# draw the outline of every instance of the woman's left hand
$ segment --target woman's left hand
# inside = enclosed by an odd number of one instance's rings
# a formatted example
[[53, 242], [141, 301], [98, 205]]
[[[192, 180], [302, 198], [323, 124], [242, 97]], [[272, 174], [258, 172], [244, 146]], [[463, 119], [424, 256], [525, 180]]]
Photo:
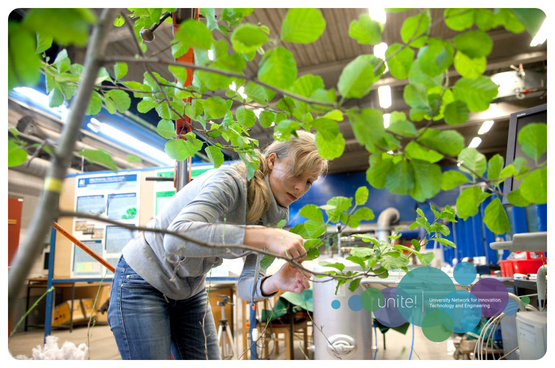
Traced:
[[280, 290], [300, 293], [311, 287], [309, 283], [310, 274], [294, 267], [289, 263], [285, 263], [276, 274], [272, 275], [270, 278], [266, 279], [262, 285], [262, 290], [265, 295], [271, 294]]

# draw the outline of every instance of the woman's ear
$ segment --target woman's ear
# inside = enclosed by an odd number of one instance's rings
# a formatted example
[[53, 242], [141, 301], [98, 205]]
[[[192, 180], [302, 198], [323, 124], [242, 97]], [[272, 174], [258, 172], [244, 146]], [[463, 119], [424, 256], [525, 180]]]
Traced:
[[268, 167], [271, 170], [273, 170], [277, 156], [275, 153], [271, 153], [268, 157], [267, 159]]

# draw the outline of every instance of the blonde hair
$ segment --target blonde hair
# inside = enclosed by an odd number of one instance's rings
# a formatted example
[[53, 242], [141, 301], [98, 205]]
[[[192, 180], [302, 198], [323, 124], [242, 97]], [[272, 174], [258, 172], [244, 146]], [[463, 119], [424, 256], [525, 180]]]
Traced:
[[[265, 148], [262, 154], [258, 157], [260, 161], [258, 168], [255, 172], [253, 177], [248, 183], [247, 200], [250, 208], [247, 214], [247, 220], [250, 222], [257, 222], [269, 208], [271, 203], [272, 194], [270, 188], [266, 185], [265, 178], [269, 173], [268, 158], [272, 153], [276, 154], [278, 159], [284, 159], [290, 156], [288, 171], [290, 177], [298, 176], [307, 171], [319, 168], [319, 175], [323, 174], [327, 171], [328, 165], [328, 161], [322, 158], [318, 153], [314, 134], [304, 131], [296, 131], [298, 138], [293, 137], [288, 141], [275, 141]], [[243, 172], [246, 170], [244, 162], [237, 164]]]

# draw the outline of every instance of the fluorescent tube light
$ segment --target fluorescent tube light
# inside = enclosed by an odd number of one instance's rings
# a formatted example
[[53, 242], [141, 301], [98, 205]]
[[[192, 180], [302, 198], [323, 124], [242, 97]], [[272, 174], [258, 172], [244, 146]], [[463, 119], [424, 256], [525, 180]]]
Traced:
[[387, 63], [385, 63], [386, 58], [385, 55], [388, 45], [384, 42], [382, 42], [374, 46], [373, 50], [374, 54], [374, 56], [383, 60], [384, 60], [384, 64], [385, 68], [383, 73], [386, 73], [388, 70]]
[[487, 133], [490, 130], [494, 123], [494, 121], [492, 120], [487, 120], [485, 121], [484, 121], [481, 127], [478, 132], [479, 136], [480, 135]]
[[143, 153], [161, 163], [168, 165], [172, 165], [176, 162], [169, 158], [166, 153], [159, 150], [117, 129], [107, 124], [101, 122], [92, 117], [91, 122], [97, 126], [102, 133], [107, 135], [114, 139], [119, 141], [127, 146], [131, 147], [138, 151]]
[[60, 105], [59, 107], [51, 108], [49, 104], [48, 96], [34, 89], [27, 87], [17, 87], [13, 90], [28, 99], [35, 105], [39, 105], [48, 110], [63, 121], [65, 121], [68, 111], [65, 105]]
[[475, 148], [479, 146], [481, 144], [482, 140], [482, 139], [478, 137], [474, 137], [468, 147], [469, 148]]
[[372, 7], [369, 7], [368, 12], [372, 20], [376, 21], [380, 23], [385, 24], [386, 22], [386, 13], [384, 9], [385, 8], [379, 8], [374, 6], [370, 6]]
[[391, 92], [391, 87], [388, 85], [383, 85], [385, 86], [380, 86], [378, 89], [379, 102], [381, 107], [384, 108], [388, 108], [390, 107], [392, 103]]
[[390, 116], [392, 116], [388, 113], [383, 115], [384, 124], [384, 128], [387, 129], [389, 127], [390, 123]]

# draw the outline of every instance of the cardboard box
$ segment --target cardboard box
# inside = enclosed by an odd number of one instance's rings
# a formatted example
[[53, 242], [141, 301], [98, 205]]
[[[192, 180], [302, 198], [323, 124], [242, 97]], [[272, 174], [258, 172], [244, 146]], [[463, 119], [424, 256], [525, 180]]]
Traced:
[[52, 326], [55, 326], [67, 323], [69, 323], [72, 316], [74, 321], [84, 319], [85, 317], [82, 309], [80, 300], [73, 300], [73, 316], [70, 314], [72, 301], [70, 300], [62, 303], [56, 306], [54, 310], [52, 321]]
[[[81, 305], [84, 316], [84, 318], [89, 319], [92, 313], [93, 318], [97, 314], [96, 310], [93, 310], [94, 300], [92, 299], [81, 299]], [[96, 305], [95, 308], [97, 307]]]

